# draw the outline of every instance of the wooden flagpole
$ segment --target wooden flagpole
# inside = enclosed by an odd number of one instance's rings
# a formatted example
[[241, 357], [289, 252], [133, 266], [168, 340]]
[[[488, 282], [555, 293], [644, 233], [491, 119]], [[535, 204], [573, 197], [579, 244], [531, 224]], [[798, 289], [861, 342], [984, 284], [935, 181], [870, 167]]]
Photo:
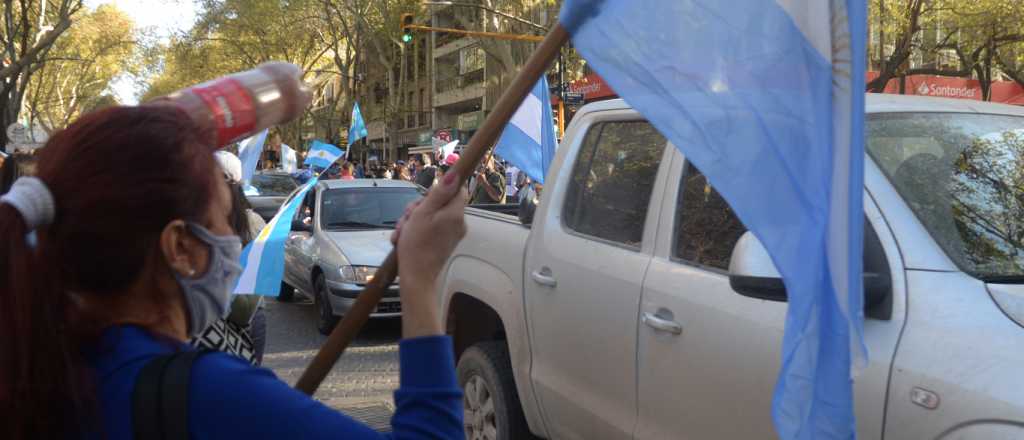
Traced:
[[[471, 139], [469, 145], [452, 169], [463, 181], [474, 174], [475, 169], [494, 144], [521, 103], [542, 76], [551, 62], [558, 56], [561, 48], [569, 38], [569, 34], [560, 24], [556, 24], [533, 53], [509, 87], [502, 95], [482, 125]], [[387, 289], [392, 284], [398, 273], [397, 252], [393, 249], [385, 259], [373, 277], [340, 322], [333, 330], [326, 341], [297, 382], [295, 388], [309, 395], [313, 395], [334, 364], [364, 325]]]

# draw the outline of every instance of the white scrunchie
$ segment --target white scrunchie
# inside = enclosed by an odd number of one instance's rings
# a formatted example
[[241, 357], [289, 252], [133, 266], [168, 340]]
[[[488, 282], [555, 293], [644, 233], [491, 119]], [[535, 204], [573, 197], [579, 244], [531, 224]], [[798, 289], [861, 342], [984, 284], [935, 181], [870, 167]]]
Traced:
[[6, 203], [15, 208], [22, 216], [29, 230], [35, 230], [38, 226], [48, 225], [53, 222], [55, 214], [55, 202], [53, 196], [43, 181], [35, 177], [27, 176], [16, 179], [9, 192], [0, 197], [0, 204]]

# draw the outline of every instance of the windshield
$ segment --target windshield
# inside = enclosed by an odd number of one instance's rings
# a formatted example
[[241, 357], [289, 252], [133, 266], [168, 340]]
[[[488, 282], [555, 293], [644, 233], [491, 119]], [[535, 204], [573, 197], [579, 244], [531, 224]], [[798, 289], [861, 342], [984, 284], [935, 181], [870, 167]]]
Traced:
[[961, 269], [985, 281], [1024, 277], [1024, 143], [1024, 117], [997, 115], [945, 113], [893, 113], [868, 115], [868, 151], [934, 238]]
[[322, 197], [321, 228], [329, 230], [362, 229], [393, 228], [409, 204], [422, 197], [421, 192], [414, 188], [373, 188], [348, 188], [327, 190]]
[[255, 174], [251, 180], [251, 187], [246, 189], [246, 195], [265, 196], [288, 196], [297, 186], [296, 182], [290, 176], [284, 175], [262, 174]]

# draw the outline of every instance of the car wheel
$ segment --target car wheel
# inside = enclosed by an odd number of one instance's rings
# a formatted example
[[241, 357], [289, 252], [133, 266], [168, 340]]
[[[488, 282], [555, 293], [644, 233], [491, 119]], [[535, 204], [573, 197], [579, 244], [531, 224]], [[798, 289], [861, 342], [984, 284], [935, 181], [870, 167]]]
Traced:
[[295, 289], [284, 281], [282, 281], [281, 284], [279, 294], [276, 301], [283, 302], [292, 302], [294, 299]]
[[457, 368], [458, 380], [463, 389], [464, 417], [465, 436], [467, 440], [511, 440], [535, 438], [530, 432], [523, 413], [514, 381], [512, 369], [507, 349], [502, 341], [489, 341], [476, 344], [465, 351], [459, 360]]
[[329, 295], [323, 275], [318, 274], [314, 284], [315, 292], [315, 297], [318, 307], [319, 314], [318, 325], [318, 331], [324, 335], [329, 335], [339, 320], [333, 313], [330, 303]]

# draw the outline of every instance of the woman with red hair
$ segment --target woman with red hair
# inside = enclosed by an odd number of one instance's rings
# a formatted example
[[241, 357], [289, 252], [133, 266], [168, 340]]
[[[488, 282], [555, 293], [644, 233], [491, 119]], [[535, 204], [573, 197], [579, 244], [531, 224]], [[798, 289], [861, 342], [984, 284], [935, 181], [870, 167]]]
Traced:
[[[170, 106], [112, 107], [85, 116], [53, 136], [39, 152], [35, 177], [20, 177], [0, 202], [0, 368], [0, 439], [135, 438], [381, 438], [378, 433], [291, 388], [270, 373], [227, 354], [214, 352], [198, 356], [185, 342], [216, 319], [227, 316], [231, 290], [240, 271], [241, 242], [229, 222], [232, 196], [208, 146], [202, 145], [187, 114]], [[461, 394], [455, 379], [451, 341], [442, 332], [432, 286], [444, 262], [465, 231], [459, 185], [453, 179], [438, 187], [404, 216], [394, 238], [402, 265], [403, 339], [400, 344], [401, 378], [392, 425], [395, 438], [459, 438], [463, 437]], [[164, 383], [178, 384], [173, 394], [183, 397], [169, 406], [153, 406], [163, 396], [145, 389], [140, 378], [170, 370], [163, 361], [180, 356], [194, 360], [184, 376], [156, 376]]]

